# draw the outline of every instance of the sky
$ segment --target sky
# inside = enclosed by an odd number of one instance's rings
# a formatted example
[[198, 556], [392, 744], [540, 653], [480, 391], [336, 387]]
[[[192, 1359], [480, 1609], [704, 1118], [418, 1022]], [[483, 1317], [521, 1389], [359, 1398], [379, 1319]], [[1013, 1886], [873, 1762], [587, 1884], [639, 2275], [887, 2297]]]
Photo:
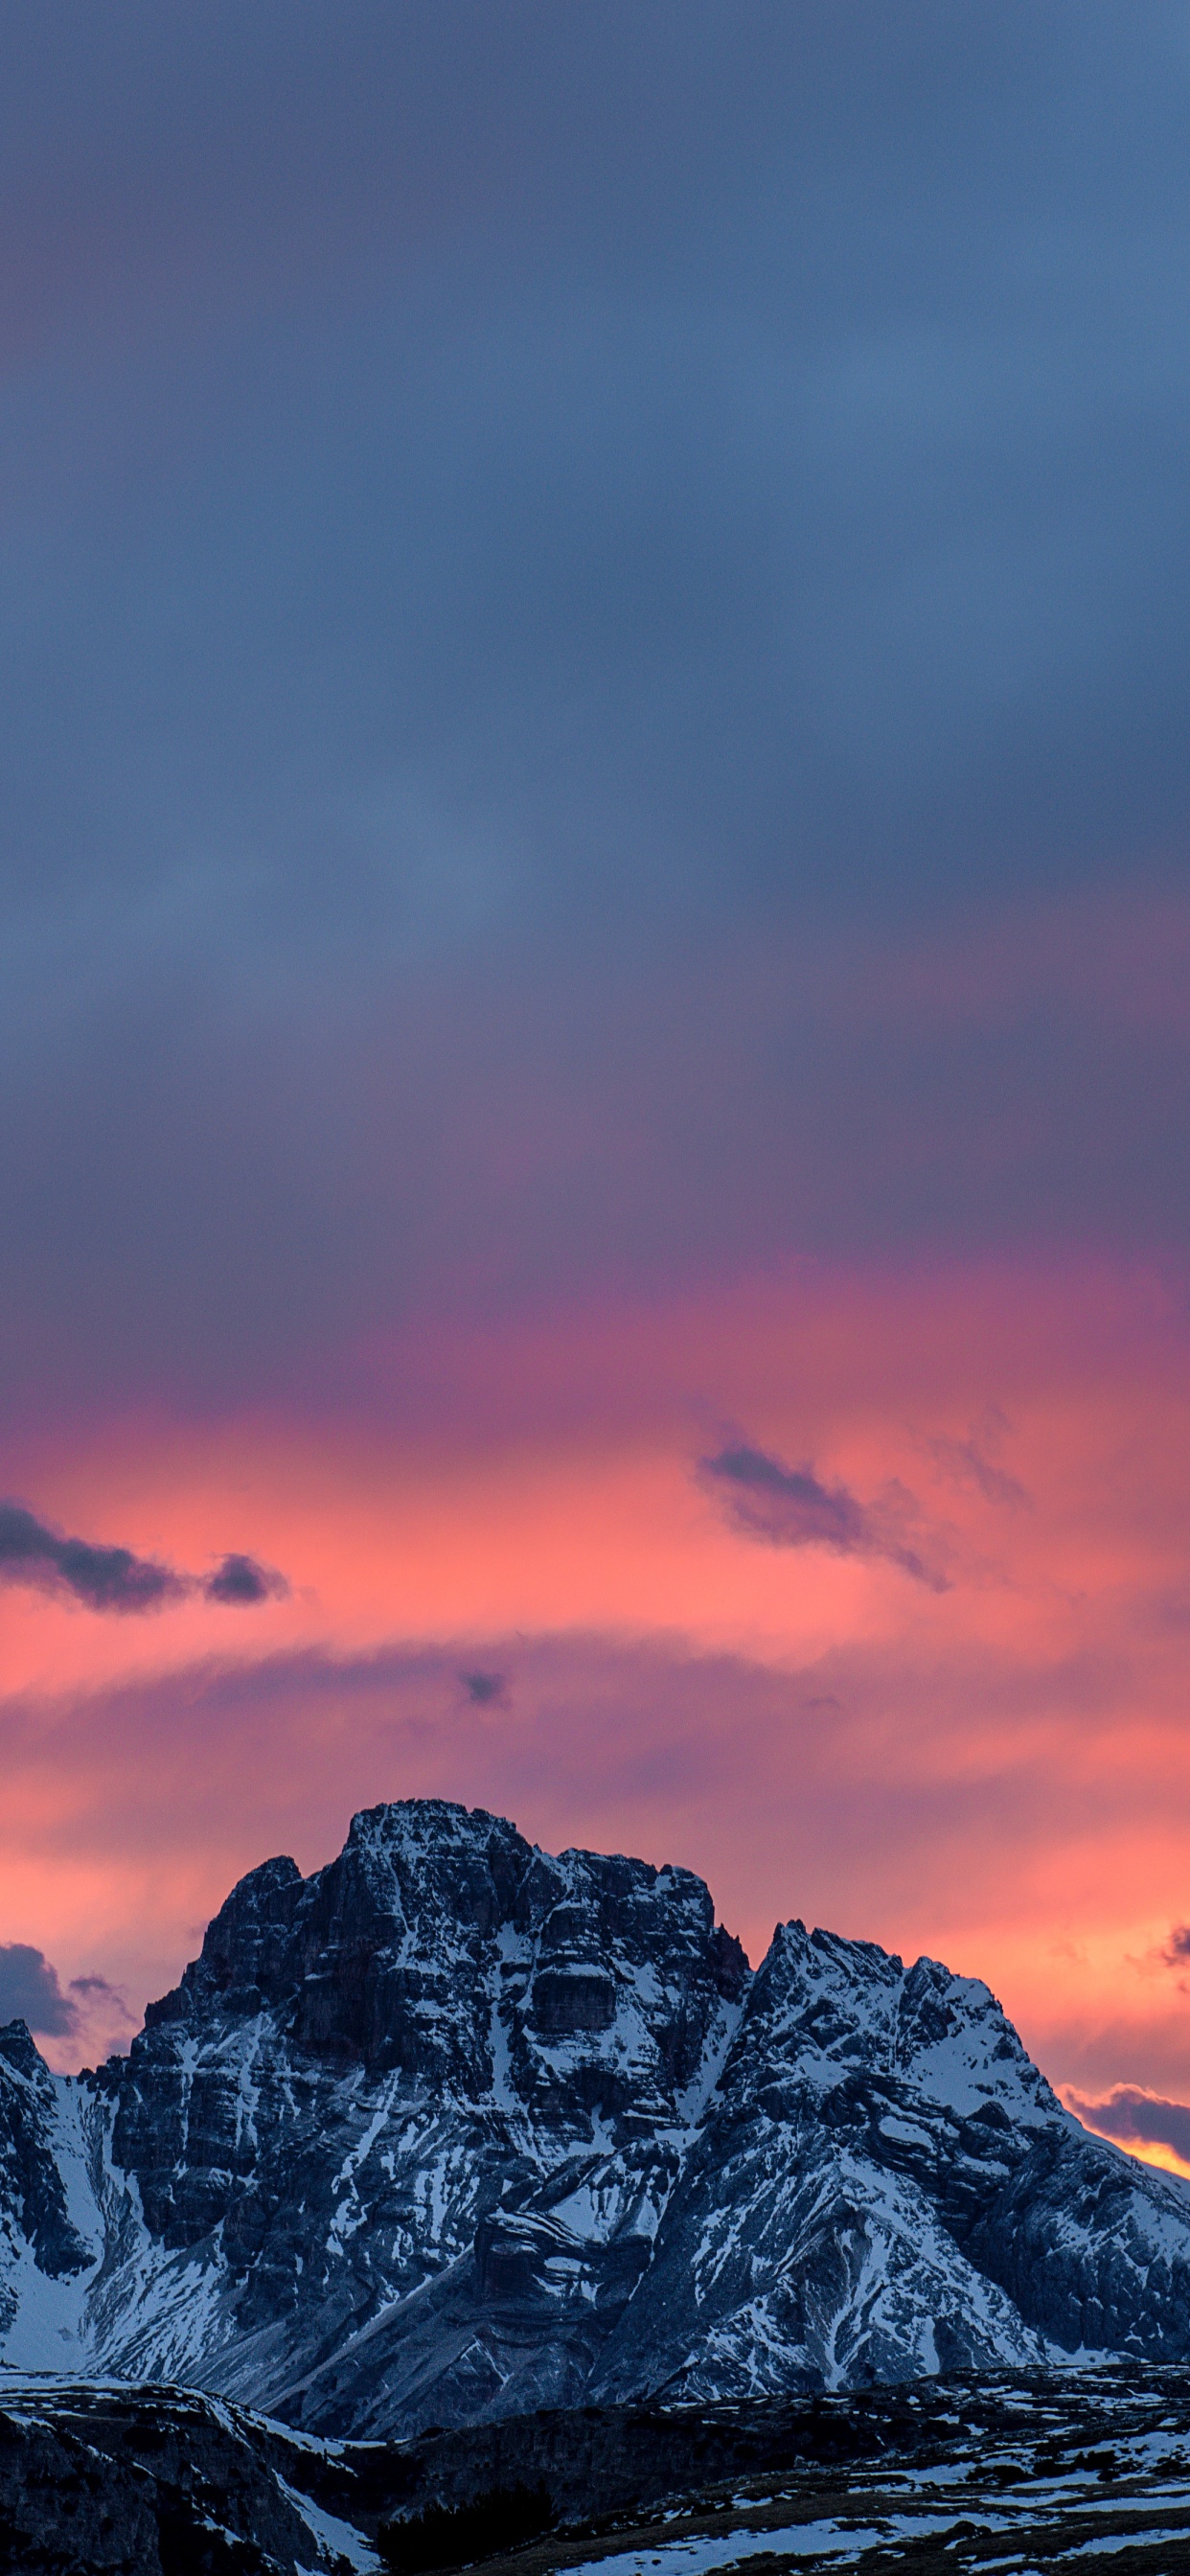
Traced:
[[0, 2002], [66, 2068], [124, 2046], [238, 1875], [278, 1850], [321, 1866], [362, 1804], [434, 1793], [511, 1815], [528, 1835], [697, 1867], [754, 1961], [790, 1915], [988, 1978], [1048, 2075], [1103, 2133], [1190, 2174], [1190, 880], [1190, 7], [1176, 0], [331, 0], [0, 0]]

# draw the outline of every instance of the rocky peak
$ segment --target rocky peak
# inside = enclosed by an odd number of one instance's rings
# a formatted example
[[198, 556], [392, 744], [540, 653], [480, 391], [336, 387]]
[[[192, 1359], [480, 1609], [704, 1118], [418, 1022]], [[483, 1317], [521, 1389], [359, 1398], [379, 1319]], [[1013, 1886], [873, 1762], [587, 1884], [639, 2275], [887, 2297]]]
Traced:
[[15, 2073], [43, 2090], [50, 2090], [49, 2074], [26, 2021], [19, 2016], [0, 2028], [0, 2058]]
[[[532, 2042], [577, 2041], [611, 2031], [631, 2004], [651, 2034], [659, 2067], [678, 2085], [690, 2082], [717, 2001], [738, 1999], [749, 1973], [740, 1945], [716, 1923], [705, 1884], [689, 1871], [572, 1850], [554, 1858], [533, 1848], [504, 1820], [442, 1800], [395, 1802], [357, 1814], [340, 1857], [305, 1880], [290, 1858], [271, 1859], [241, 1880], [209, 1927], [200, 1958], [187, 1969], [178, 1989], [148, 2009], [145, 2031], [279, 2012], [290, 2040], [310, 2055], [435, 2080], [474, 2100], [490, 2093], [504, 2041], [531, 2073]], [[538, 2063], [533, 2091], [548, 2082], [548, 2068]], [[134, 2066], [147, 2044], [133, 2043]]]
[[1028, 2056], [991, 1991], [982, 1981], [958, 1976], [924, 1955], [907, 1970], [901, 1958], [870, 1942], [851, 1941], [794, 1920], [777, 1927], [770, 1950], [752, 1985], [747, 2014], [750, 2054], [761, 2037], [771, 2072], [795, 2074], [801, 2084], [830, 2091], [845, 2076], [866, 2075], [886, 2083], [926, 2093], [935, 2104], [966, 2114], [995, 2098], [1019, 2120], [1066, 2119], [1061, 2105]]
[[337, 1858], [304, 1878], [291, 1858], [269, 1860], [235, 1887], [175, 1992], [152, 2009], [128, 2056], [76, 2088], [50, 2076], [22, 2026], [0, 2033], [0, 2280], [0, 2317], [48, 2318], [46, 2281], [63, 2283], [48, 2358], [72, 2335], [91, 2367], [132, 2376], [173, 2373], [329, 2433], [383, 2433], [595, 2398], [737, 2396], [1125, 2349], [1190, 2360], [1190, 2194], [1081, 2133], [1031, 2063], [986, 1985], [790, 1920], [754, 1977], [693, 1872], [579, 1850], [547, 1855], [502, 1819], [443, 1801], [403, 1801], [362, 1812]]

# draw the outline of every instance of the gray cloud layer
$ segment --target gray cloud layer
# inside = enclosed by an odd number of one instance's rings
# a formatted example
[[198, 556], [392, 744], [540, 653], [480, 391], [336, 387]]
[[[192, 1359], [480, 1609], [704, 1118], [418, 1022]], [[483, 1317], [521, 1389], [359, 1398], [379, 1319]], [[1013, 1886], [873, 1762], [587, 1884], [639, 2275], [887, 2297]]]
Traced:
[[[414, 1311], [685, 1280], [803, 1252], [869, 1256], [1035, 1243], [1185, 1248], [1190, 1069], [1184, 1011], [1148, 1008], [1147, 965], [1116, 934], [1185, 895], [1190, 813], [1187, 438], [1190, 52], [1181, 8], [1038, 0], [651, 1], [331, 0], [165, 10], [144, 0], [0, 12], [0, 633], [5, 842], [0, 871], [1, 1393], [33, 1412], [141, 1394], [317, 1396], [344, 1352]], [[1004, 943], [1036, 971], [997, 983]]]

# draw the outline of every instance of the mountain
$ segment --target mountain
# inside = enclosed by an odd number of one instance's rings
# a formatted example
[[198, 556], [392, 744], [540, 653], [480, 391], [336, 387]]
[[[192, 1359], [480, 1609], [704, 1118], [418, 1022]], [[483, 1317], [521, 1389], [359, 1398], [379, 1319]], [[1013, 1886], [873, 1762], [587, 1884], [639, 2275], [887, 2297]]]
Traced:
[[489, 1814], [428, 1800], [383, 1806], [356, 1817], [340, 1858], [304, 1879], [291, 1859], [266, 1861], [233, 1890], [176, 1990], [151, 2007], [128, 2056], [76, 2080], [52, 2077], [20, 2022], [0, 2032], [0, 2356], [15, 2368], [185, 2381], [319, 2434], [390, 2437], [548, 2406], [713, 2400], [887, 2383], [950, 2369], [1026, 2368], [1120, 2354], [1173, 2363], [1190, 2355], [1190, 2191], [1088, 2136], [1058, 2102], [984, 1985], [790, 1922], [754, 1975], [692, 1872], [575, 1851], [552, 1859]]

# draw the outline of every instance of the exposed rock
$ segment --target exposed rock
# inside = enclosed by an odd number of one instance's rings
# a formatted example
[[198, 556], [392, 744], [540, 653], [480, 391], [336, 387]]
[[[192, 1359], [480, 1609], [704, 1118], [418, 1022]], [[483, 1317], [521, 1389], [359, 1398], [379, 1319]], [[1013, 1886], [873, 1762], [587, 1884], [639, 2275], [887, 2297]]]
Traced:
[[755, 1977], [692, 1872], [584, 1853], [545, 1856], [501, 1819], [431, 1800], [378, 1808], [356, 1818], [341, 1857], [306, 1880], [290, 1859], [269, 1860], [234, 1889], [177, 1989], [151, 2008], [130, 2053], [77, 2083], [50, 2077], [21, 2024], [0, 2035], [0, 2352], [21, 2365], [187, 2380], [321, 2433], [387, 2435], [583, 2401], [697, 2400], [880, 2383], [964, 2367], [1029, 2367], [1095, 2353], [1174, 2361], [1190, 2355], [1190, 2193], [1082, 2132], [1032, 2065], [987, 1988], [925, 1959], [910, 1968], [871, 1945], [784, 1925]]

